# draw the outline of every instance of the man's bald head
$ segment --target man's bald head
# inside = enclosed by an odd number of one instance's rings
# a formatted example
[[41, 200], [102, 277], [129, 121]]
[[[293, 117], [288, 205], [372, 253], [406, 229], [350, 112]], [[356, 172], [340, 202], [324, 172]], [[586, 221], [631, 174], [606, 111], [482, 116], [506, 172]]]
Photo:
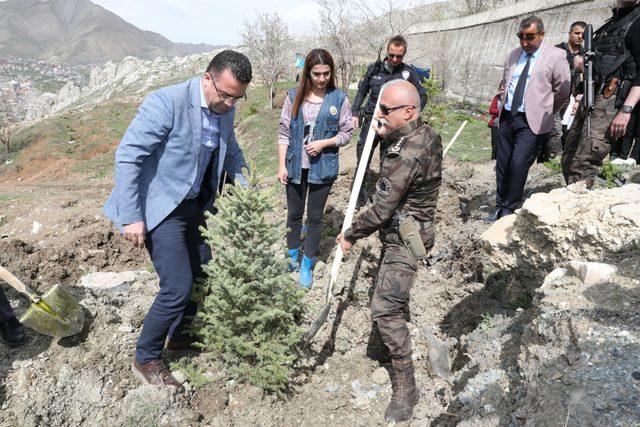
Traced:
[[384, 104], [388, 106], [405, 105], [411, 105], [415, 107], [416, 118], [419, 115], [420, 99], [419, 93], [413, 84], [405, 80], [394, 80], [387, 83], [383, 86], [383, 96], [380, 103], [384, 103], [383, 100], [386, 99], [393, 105]]
[[394, 80], [385, 84], [382, 88], [380, 99], [380, 108], [376, 115], [380, 124], [376, 132], [384, 138], [390, 132], [403, 126], [408, 123], [417, 119], [420, 114], [420, 97], [418, 92], [414, 85], [404, 80]]

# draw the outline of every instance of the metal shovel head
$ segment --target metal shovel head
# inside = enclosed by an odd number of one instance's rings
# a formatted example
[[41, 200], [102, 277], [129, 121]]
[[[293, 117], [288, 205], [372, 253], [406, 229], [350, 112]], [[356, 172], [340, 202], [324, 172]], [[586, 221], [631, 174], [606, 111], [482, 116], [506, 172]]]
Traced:
[[42, 299], [37, 303], [32, 303], [30, 307], [20, 320], [26, 326], [42, 334], [58, 338], [71, 336], [81, 332], [84, 325], [84, 311], [82, 306], [66, 291], [56, 285], [39, 298]]
[[321, 328], [326, 321], [330, 312], [331, 307], [332, 303], [330, 301], [324, 308], [318, 317], [312, 325], [307, 335], [305, 343], [305, 347], [309, 345], [309, 344], [313, 338]]

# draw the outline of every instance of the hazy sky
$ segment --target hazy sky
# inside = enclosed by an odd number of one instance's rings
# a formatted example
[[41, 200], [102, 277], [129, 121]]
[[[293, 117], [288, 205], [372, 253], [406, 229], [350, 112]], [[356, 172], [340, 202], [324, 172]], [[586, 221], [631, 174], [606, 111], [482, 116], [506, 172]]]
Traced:
[[[244, 20], [254, 21], [257, 13], [269, 13], [278, 12], [286, 21], [291, 32], [296, 35], [311, 35], [315, 33], [319, 18], [319, 9], [314, 0], [147, 0], [90, 0], [115, 13], [127, 21], [142, 29], [157, 32], [175, 42], [205, 43], [212, 44], [235, 44], [240, 42], [239, 31]], [[392, 0], [393, 4], [399, 7], [412, 6], [421, 3], [430, 3], [438, 0]], [[371, 7], [388, 4], [386, 0], [371, 0], [366, 2]]]
[[318, 6], [311, 0], [224, 0], [91, 0], [95, 3], [115, 13], [127, 21], [142, 29], [157, 32], [175, 42], [207, 43], [212, 44], [234, 44], [240, 41], [239, 31], [244, 19], [254, 20], [257, 12], [278, 12], [286, 21], [292, 33], [299, 34], [312, 34], [318, 17]]

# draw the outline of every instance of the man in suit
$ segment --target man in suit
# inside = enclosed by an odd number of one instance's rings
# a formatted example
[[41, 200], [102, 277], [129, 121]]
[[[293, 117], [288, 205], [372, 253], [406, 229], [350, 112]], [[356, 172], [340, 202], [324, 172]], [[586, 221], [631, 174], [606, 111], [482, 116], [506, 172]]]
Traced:
[[190, 301], [193, 279], [203, 276], [202, 265], [211, 260], [211, 250], [204, 241], [198, 228], [205, 225], [204, 212], [212, 208], [222, 171], [244, 183], [242, 171], [246, 164], [234, 134], [233, 125], [236, 101], [244, 96], [251, 79], [251, 64], [244, 54], [228, 50], [215, 55], [203, 75], [156, 91], [145, 98], [116, 151], [115, 172], [115, 186], [104, 208], [106, 215], [119, 227], [125, 238], [137, 247], [146, 247], [160, 279], [160, 289], [145, 319], [138, 341], [132, 368], [134, 373], [147, 384], [181, 388], [181, 384], [170, 373], [160, 357], [168, 336], [167, 349], [176, 351], [193, 349], [193, 342], [182, 333], [186, 321], [195, 314], [196, 308]]
[[520, 47], [508, 54], [504, 65], [503, 80], [507, 86], [505, 101], [499, 117], [500, 129], [497, 152], [496, 173], [497, 188], [495, 213], [486, 219], [491, 221], [513, 213], [520, 205], [528, 173], [541, 148], [547, 141], [550, 133], [554, 127], [554, 115], [569, 97], [570, 87], [570, 76], [565, 51], [554, 46], [543, 42], [545, 33], [542, 19], [531, 15], [521, 22], [517, 35], [520, 40]]

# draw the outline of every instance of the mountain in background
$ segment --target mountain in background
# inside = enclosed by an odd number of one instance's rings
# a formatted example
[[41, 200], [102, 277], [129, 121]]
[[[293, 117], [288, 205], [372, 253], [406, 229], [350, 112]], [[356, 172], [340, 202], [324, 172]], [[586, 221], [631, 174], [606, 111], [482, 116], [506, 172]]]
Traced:
[[0, 57], [12, 55], [55, 62], [68, 62], [73, 63], [119, 61], [128, 55], [146, 59], [153, 59], [159, 56], [179, 56], [214, 50], [220, 46], [200, 44], [175, 43], [157, 33], [142, 30], [127, 22], [115, 14], [87, 0], [9, 0], [0, 2]]

